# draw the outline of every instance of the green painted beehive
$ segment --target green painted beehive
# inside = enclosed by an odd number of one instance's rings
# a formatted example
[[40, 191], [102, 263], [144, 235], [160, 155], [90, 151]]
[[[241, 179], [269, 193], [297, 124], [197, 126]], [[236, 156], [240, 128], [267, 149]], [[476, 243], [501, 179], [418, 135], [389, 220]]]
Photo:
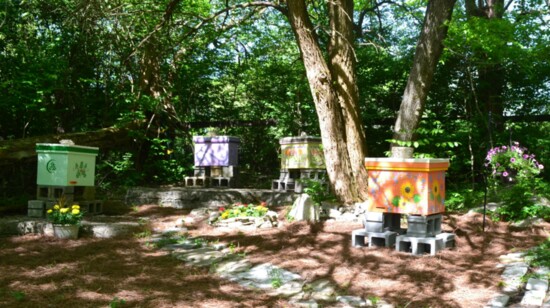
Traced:
[[100, 148], [83, 146], [56, 144], [39, 143], [35, 145], [38, 156], [37, 185], [60, 186], [94, 186], [95, 178], [95, 163], [96, 157]]

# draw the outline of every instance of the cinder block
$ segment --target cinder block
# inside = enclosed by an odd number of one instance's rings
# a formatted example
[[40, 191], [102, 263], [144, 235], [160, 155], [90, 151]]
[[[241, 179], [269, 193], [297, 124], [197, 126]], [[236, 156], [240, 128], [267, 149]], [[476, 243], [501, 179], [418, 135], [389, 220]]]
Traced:
[[383, 223], [384, 221], [384, 213], [378, 212], [367, 212], [366, 211], [365, 216], [366, 221], [374, 222], [378, 222]]
[[411, 215], [407, 216], [408, 225], [407, 232], [407, 236], [422, 237], [431, 237], [441, 233], [442, 214], [436, 214], [435, 215], [423, 216], [415, 216]]
[[368, 232], [379, 232], [379, 233], [384, 231], [384, 226], [383, 222], [371, 221], [365, 220], [364, 222], [365, 230]]
[[41, 185], [37, 187], [37, 200], [57, 200], [63, 196], [67, 198], [72, 198], [74, 201], [75, 186], [43, 186]]
[[197, 177], [209, 177], [210, 175], [210, 170], [208, 167], [202, 166], [195, 166], [194, 169], [194, 176]]
[[307, 179], [311, 180], [322, 181], [326, 180], [326, 170], [322, 169], [300, 169], [299, 172], [300, 172], [299, 177], [301, 179]]
[[369, 232], [382, 232], [389, 231], [401, 233], [400, 222], [401, 218], [401, 214], [392, 213], [370, 212], [366, 212], [365, 215], [365, 222], [364, 220], [365, 229]]
[[212, 177], [211, 180], [211, 186], [214, 187], [221, 187], [219, 188], [227, 187], [227, 188], [235, 186], [234, 179], [229, 177]]
[[380, 247], [393, 247], [395, 244], [398, 233], [396, 232], [390, 231], [387, 231], [383, 232], [368, 232], [369, 247], [379, 246]]
[[455, 235], [451, 233], [441, 233], [436, 235], [436, 238], [441, 239], [442, 241], [443, 248], [451, 248], [455, 247], [456, 244], [455, 239]]
[[414, 255], [422, 255], [428, 251], [429, 251], [430, 255], [434, 255], [443, 248], [443, 241], [441, 238], [431, 237], [412, 237], [405, 235], [400, 235], [396, 237], [396, 251], [406, 252], [410, 252]]
[[391, 231], [396, 232], [401, 234], [402, 233], [401, 226], [401, 220], [402, 214], [396, 213], [384, 213], [384, 231]]
[[292, 179], [288, 179], [288, 181], [278, 180], [273, 180], [272, 183], [272, 190], [283, 191], [294, 191], [296, 186], [296, 182]]
[[368, 235], [367, 232], [363, 229], [359, 229], [352, 231], [352, 246], [355, 247], [364, 247], [366, 246], [365, 241], [365, 237], [369, 236]]
[[210, 176], [213, 177], [219, 177], [223, 176], [223, 170], [222, 166], [211, 166], [210, 169]]
[[185, 177], [185, 186], [190, 187], [206, 187], [209, 185], [210, 179], [209, 177], [203, 176], [198, 176], [196, 177]]
[[234, 166], [223, 166], [222, 169], [222, 176], [225, 177], [237, 177], [238, 175], [238, 167]]
[[41, 200], [29, 200], [28, 203], [28, 216], [31, 217], [45, 217], [46, 206], [45, 205], [45, 201]]
[[86, 214], [93, 215], [99, 214], [102, 213], [102, 206], [103, 202], [100, 200], [89, 200], [87, 201], [81, 201], [74, 203], [79, 205], [80, 206], [80, 210]]

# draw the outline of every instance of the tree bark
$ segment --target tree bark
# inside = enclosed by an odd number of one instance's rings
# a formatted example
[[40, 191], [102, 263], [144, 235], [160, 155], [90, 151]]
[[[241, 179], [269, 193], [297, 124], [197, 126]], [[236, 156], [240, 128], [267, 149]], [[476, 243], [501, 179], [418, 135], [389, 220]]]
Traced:
[[[358, 138], [359, 133], [348, 133], [349, 130], [356, 130], [360, 122], [351, 123], [354, 116], [358, 118], [357, 97], [354, 78], [347, 72], [353, 65], [353, 55], [350, 41], [346, 39], [346, 29], [342, 29], [343, 25], [336, 25], [340, 22], [349, 23], [352, 14], [347, 14], [348, 21], [343, 21], [337, 18], [345, 15], [351, 1], [339, 0], [333, 2], [331, 12], [336, 15], [330, 17], [335, 31], [340, 30], [344, 31], [344, 35], [339, 39], [333, 38], [330, 65], [325, 60], [316, 35], [315, 30], [307, 12], [307, 6], [304, 0], [293, 0], [287, 1], [288, 11], [288, 17], [296, 39], [306, 69], [306, 73], [318, 116], [324, 150], [327, 172], [335, 193], [338, 198], [347, 205], [364, 198], [358, 194], [361, 190], [358, 185], [357, 177], [362, 175], [354, 173], [351, 158], [361, 156], [361, 162], [364, 157], [364, 152], [358, 153], [354, 152], [350, 156], [350, 151], [357, 151], [362, 147], [352, 143], [360, 143], [364, 144], [364, 140], [351, 139]], [[348, 123], [354, 127], [347, 128]], [[340, 73], [332, 73], [338, 69]], [[348, 141], [352, 146], [347, 147]], [[340, 84], [339, 90], [336, 84]], [[350, 87], [350, 82], [354, 84]]]
[[345, 138], [353, 176], [351, 180], [358, 191], [359, 198], [367, 196], [368, 185], [367, 180], [368, 176], [366, 168], [364, 166], [364, 159], [367, 155], [365, 130], [363, 129], [363, 125], [358, 105], [359, 101], [359, 93], [355, 74], [356, 60], [353, 44], [354, 40], [354, 25], [353, 21], [354, 5], [353, 0], [343, 0], [341, 1], [328, 1], [329, 9], [331, 34], [329, 44], [329, 68], [334, 80], [334, 89], [344, 117], [345, 125]]
[[[485, 61], [478, 65], [478, 77], [476, 89], [478, 94], [479, 101], [483, 104], [483, 111], [489, 115], [490, 126], [488, 134], [493, 128], [497, 131], [502, 131], [504, 127], [504, 120], [503, 116], [504, 110], [504, 98], [503, 94], [505, 90], [506, 78], [505, 70], [501, 63], [491, 63], [486, 54], [480, 54], [479, 57]], [[470, 19], [474, 17], [492, 20], [502, 19], [504, 15], [504, 0], [487, 0], [485, 5], [478, 3], [474, 0], [466, 0], [465, 4], [467, 17]]]
[[400, 141], [412, 141], [416, 139], [415, 131], [418, 127], [433, 79], [437, 63], [442, 53], [444, 47], [443, 42], [447, 34], [448, 26], [456, 0], [430, 0], [427, 9], [420, 37], [416, 49], [412, 67], [409, 76], [400, 107], [394, 129], [393, 139]]

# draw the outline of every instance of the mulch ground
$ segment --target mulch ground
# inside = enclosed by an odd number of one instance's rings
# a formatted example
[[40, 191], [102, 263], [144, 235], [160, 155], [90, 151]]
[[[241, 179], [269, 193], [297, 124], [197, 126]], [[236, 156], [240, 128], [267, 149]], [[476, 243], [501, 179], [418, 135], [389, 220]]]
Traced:
[[[511, 227], [508, 223], [488, 221], [485, 233], [482, 229], [482, 216], [478, 214], [445, 214], [442, 231], [456, 234], [456, 248], [442, 251], [435, 256], [417, 256], [385, 248], [351, 248], [351, 231], [362, 227], [360, 223], [328, 221], [314, 224], [302, 222], [284, 223], [282, 227], [249, 231], [222, 231], [201, 221], [188, 226], [190, 235], [213, 241], [225, 242], [254, 263], [271, 263], [300, 274], [306, 280], [328, 279], [336, 285], [341, 293], [374, 299], [381, 298], [399, 307], [482, 307], [498, 292], [501, 270], [496, 267], [500, 255], [529, 248], [543, 242], [550, 234], [550, 223], [521, 229]], [[263, 291], [247, 289], [208, 273], [208, 268], [190, 267], [145, 243], [148, 239], [135, 236], [107, 239], [84, 237], [74, 240], [63, 240], [37, 235], [26, 235], [0, 238], [0, 306], [15, 307], [291, 307], [287, 300], [267, 295]], [[125, 214], [134, 217], [149, 217], [153, 228], [174, 226], [176, 220], [186, 215], [188, 211], [152, 206], [143, 206], [137, 211]], [[284, 209], [278, 209], [282, 220]]]

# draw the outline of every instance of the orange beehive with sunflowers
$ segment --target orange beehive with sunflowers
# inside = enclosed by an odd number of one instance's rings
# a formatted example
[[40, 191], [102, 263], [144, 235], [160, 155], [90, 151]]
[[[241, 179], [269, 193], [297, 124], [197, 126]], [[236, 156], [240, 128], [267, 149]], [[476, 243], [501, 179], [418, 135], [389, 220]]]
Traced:
[[365, 165], [368, 171], [368, 188], [369, 192], [368, 207], [370, 212], [395, 213], [426, 216], [445, 212], [445, 172], [449, 166], [449, 159], [412, 159], [390, 158], [365, 158]]

